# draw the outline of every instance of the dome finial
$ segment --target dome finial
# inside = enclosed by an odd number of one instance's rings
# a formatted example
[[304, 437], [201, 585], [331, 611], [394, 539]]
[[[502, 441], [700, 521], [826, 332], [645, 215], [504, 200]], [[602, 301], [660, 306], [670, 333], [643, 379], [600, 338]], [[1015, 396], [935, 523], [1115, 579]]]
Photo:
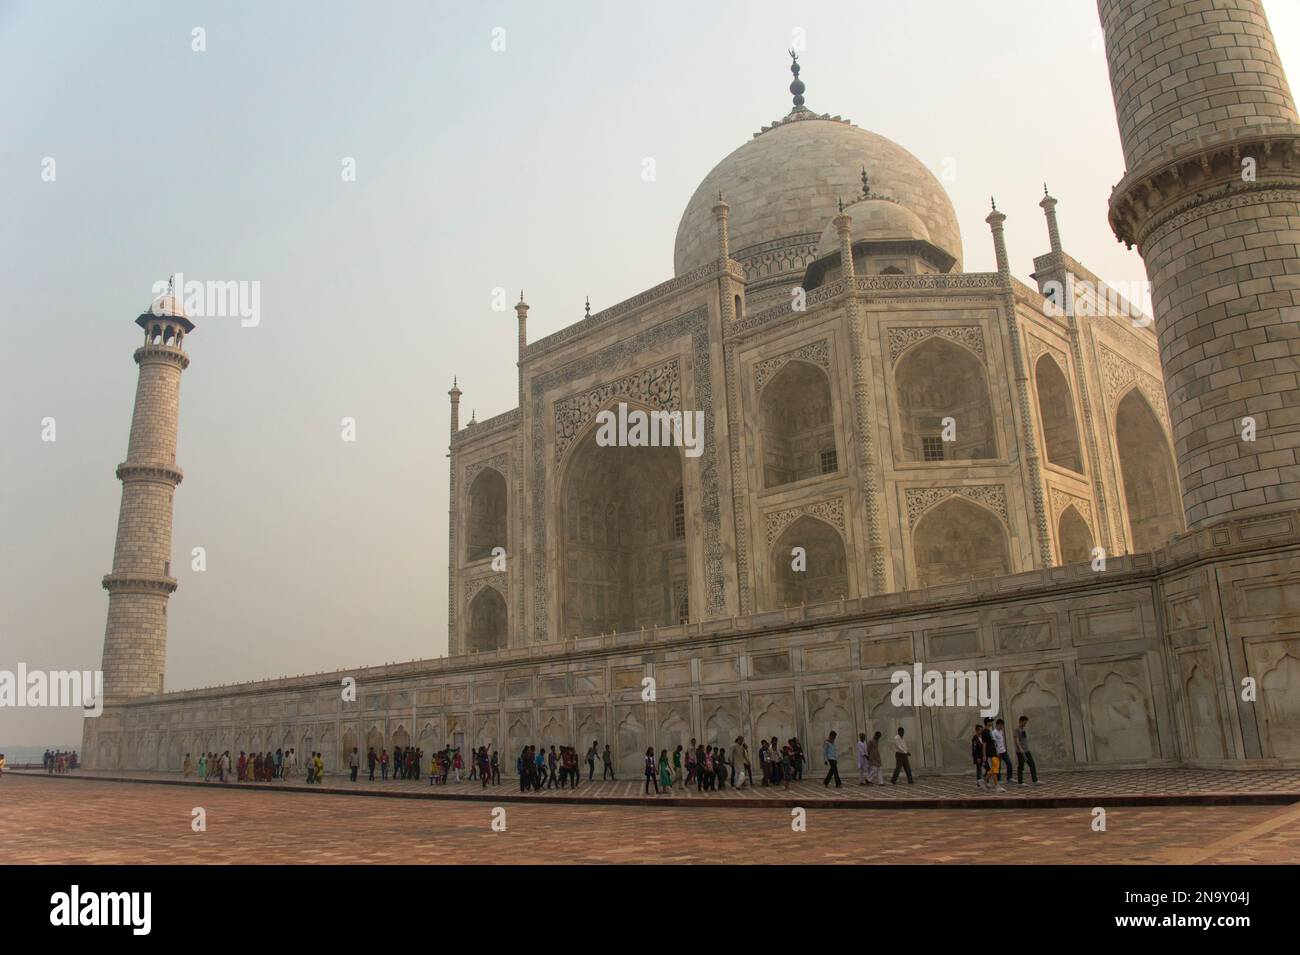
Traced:
[[805, 101], [803, 94], [807, 88], [799, 77], [800, 69], [797, 52], [793, 48], [788, 51], [792, 60], [790, 69], [794, 77], [789, 89], [793, 96], [793, 103], [796, 110], [803, 108]]
[[590, 302], [589, 295], [588, 297], [587, 295], [585, 305], [585, 317], [589, 319], [591, 315]]
[[844, 209], [844, 205], [842, 200], [842, 196], [837, 198], [838, 211], [843, 214]]
[[995, 198], [991, 196], [991, 205], [992, 211], [997, 211], [996, 205]]
[[864, 198], [870, 195], [869, 178], [864, 164], [861, 170], [862, 193]]

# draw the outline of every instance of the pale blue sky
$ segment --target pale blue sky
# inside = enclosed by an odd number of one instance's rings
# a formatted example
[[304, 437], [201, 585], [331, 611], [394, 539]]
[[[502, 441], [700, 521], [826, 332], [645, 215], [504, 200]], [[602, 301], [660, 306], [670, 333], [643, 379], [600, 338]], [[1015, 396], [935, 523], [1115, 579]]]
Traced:
[[[1094, 2], [1087, 0], [943, 2], [367, 3], [4, 2], [0, 4], [0, 289], [6, 310], [0, 348], [0, 667], [96, 668], [107, 600], [98, 580], [109, 570], [134, 386], [135, 315], [149, 304], [151, 284], [178, 270], [191, 278], [260, 281], [262, 324], [251, 329], [230, 318], [205, 319], [186, 344], [194, 362], [183, 378], [173, 561], [181, 585], [169, 608], [168, 687], [179, 688], [445, 654], [448, 396], [453, 374], [481, 419], [515, 404], [514, 313], [490, 310], [493, 288], [527, 291], [532, 339], [580, 319], [586, 294], [597, 311], [670, 277], [676, 223], [696, 185], [719, 159], [789, 108], [787, 46], [802, 27], [808, 104], [895, 139], [936, 171], [951, 156], [958, 175], [948, 186], [960, 219], [969, 271], [994, 267], [984, 219], [991, 192], [1005, 213], [1014, 272], [1024, 279], [1047, 244], [1038, 201], [1045, 178], [1058, 198], [1065, 248], [1108, 280], [1141, 280], [1141, 261], [1116, 243], [1106, 226], [1106, 198], [1123, 171]], [[76, 712], [0, 712], [0, 744], [73, 742], [80, 734]], [[1265, 3], [1293, 83], [1300, 74], [1300, 3]], [[208, 549], [208, 572], [191, 573], [188, 554], [196, 544]], [[357, 418], [358, 442], [339, 441], [339, 419]], [[341, 182], [340, 161], [357, 158], [357, 182]], [[39, 440], [43, 417], [57, 419], [57, 442]], [[206, 29], [207, 52], [191, 51], [192, 28]], [[505, 28], [506, 51], [491, 51], [492, 28]], [[55, 158], [57, 181], [41, 181], [43, 158]], [[643, 158], [655, 158], [657, 181], [642, 181]]]

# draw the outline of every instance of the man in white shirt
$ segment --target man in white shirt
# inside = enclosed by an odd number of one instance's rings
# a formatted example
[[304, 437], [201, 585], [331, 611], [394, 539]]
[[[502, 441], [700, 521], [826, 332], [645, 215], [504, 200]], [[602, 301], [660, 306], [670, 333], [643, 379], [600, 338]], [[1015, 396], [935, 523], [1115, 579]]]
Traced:
[[900, 726], [894, 740], [896, 765], [890, 783], [896, 785], [900, 771], [905, 771], [909, 785], [914, 782], [912, 771], [910, 765], [910, 754], [904, 739], [904, 728]]
[[1008, 783], [1010, 779], [1010, 765], [1007, 752], [1004, 720], [998, 719], [992, 732], [995, 748], [995, 752], [998, 759], [998, 771], [994, 777], [994, 783], [1000, 793], [1007, 790], [1001, 784], [1001, 776], [1005, 773]]
[[867, 755], [867, 737], [865, 733], [860, 733], [856, 747], [856, 754], [857, 766], [859, 774], [859, 785], [866, 785]]

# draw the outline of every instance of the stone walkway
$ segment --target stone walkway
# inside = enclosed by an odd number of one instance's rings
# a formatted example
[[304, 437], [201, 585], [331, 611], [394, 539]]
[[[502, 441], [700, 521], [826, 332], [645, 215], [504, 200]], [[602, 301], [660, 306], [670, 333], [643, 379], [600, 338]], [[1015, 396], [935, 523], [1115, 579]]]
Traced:
[[[455, 799], [385, 801], [316, 791], [286, 794], [230, 785], [141, 785], [120, 781], [55, 778], [6, 773], [0, 784], [0, 840], [6, 863], [114, 864], [385, 863], [696, 863], [844, 864], [849, 863], [1112, 863], [1119, 864], [1294, 863], [1300, 860], [1300, 805], [1108, 807], [1105, 832], [1094, 831], [1091, 808], [1058, 808], [1029, 812], [1012, 809], [851, 812], [807, 801], [805, 831], [792, 830], [792, 809], [758, 805], [741, 812], [704, 797], [686, 806], [662, 805], [651, 812], [624, 799], [547, 805], [545, 795], [526, 804]], [[194, 832], [195, 809], [202, 809], [206, 831]], [[505, 831], [493, 831], [493, 819], [505, 821]]]
[[515, 780], [506, 778], [501, 785], [486, 787], [467, 781], [431, 786], [427, 779], [369, 781], [364, 774], [353, 784], [345, 777], [327, 777], [325, 784], [308, 786], [303, 779], [258, 784], [203, 782], [171, 772], [80, 772], [46, 778], [75, 785], [78, 780], [95, 779], [231, 790], [309, 792], [421, 799], [572, 804], [623, 804], [627, 805], [788, 807], [814, 805], [835, 809], [944, 808], [1052, 808], [1106, 806], [1235, 805], [1284, 805], [1300, 801], [1300, 771], [1228, 771], [1163, 769], [1159, 770], [1082, 771], [1045, 774], [1040, 786], [1009, 784], [1005, 794], [977, 790], [972, 777], [917, 775], [915, 784], [907, 785], [904, 777], [896, 784], [858, 786], [855, 773], [839, 788], [822, 786], [820, 779], [791, 783], [790, 789], [757, 786], [706, 792], [677, 787], [661, 795], [644, 796], [644, 780], [584, 781], [575, 789], [521, 793]]

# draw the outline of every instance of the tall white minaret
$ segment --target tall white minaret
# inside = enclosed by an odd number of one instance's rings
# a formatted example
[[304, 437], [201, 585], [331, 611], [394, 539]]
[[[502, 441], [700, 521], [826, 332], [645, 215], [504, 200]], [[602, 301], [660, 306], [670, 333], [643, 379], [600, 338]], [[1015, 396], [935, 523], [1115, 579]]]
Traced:
[[133, 354], [139, 373], [126, 460], [115, 471], [123, 486], [112, 570], [102, 581], [110, 597], [103, 649], [104, 696], [107, 703], [164, 691], [168, 599], [178, 586], [171, 569], [173, 494], [183, 475], [176, 463], [180, 378], [190, 359], [181, 346], [194, 326], [185, 313], [172, 287], [135, 321], [144, 331], [144, 342]]

